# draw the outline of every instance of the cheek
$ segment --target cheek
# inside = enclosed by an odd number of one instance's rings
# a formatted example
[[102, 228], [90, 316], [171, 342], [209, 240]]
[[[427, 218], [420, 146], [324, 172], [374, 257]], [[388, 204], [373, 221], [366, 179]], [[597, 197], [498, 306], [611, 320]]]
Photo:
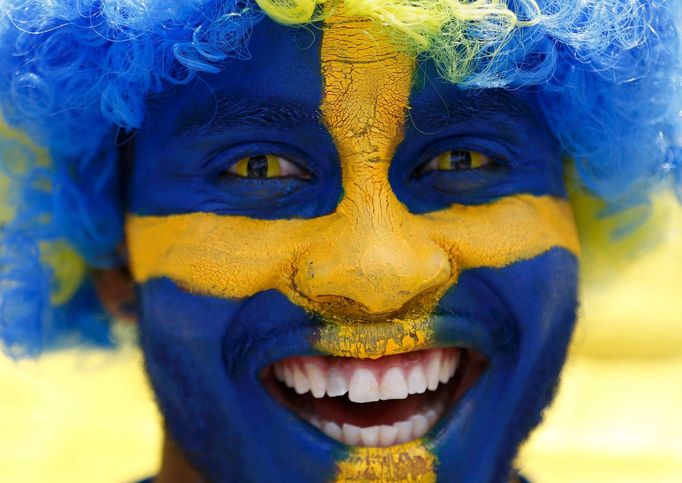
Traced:
[[[140, 309], [139, 325], [140, 340], [145, 360], [145, 368], [166, 423], [174, 436], [190, 454], [199, 454], [205, 449], [202, 443], [210, 433], [211, 425], [225, 430], [225, 420], [220, 415], [220, 411], [211, 404], [202, 401], [216, 401], [216, 388], [230, 387], [225, 377], [222, 346], [227, 326], [226, 322], [233, 317], [238, 306], [230, 301], [198, 297], [183, 291], [167, 279], [157, 279], [137, 286]], [[192, 424], [187, 424], [188, 419], [192, 420]]]
[[149, 281], [137, 287], [138, 297], [140, 301], [140, 332], [146, 357], [158, 362], [160, 376], [176, 371], [180, 372], [200, 367], [206, 379], [223, 378], [223, 343], [230, 324], [240, 308], [239, 302], [230, 300], [199, 296], [183, 290], [166, 277]]
[[516, 195], [506, 197], [485, 205], [470, 206], [454, 205], [448, 209], [425, 215], [425, 229], [429, 230], [449, 252], [460, 270], [484, 267], [501, 268], [516, 262], [533, 258], [553, 248], [562, 248], [579, 257], [580, 247], [572, 210], [567, 200], [548, 196]]
[[483, 267], [504, 267], [521, 260], [531, 259], [555, 247], [563, 248], [578, 257], [580, 248], [570, 206], [567, 201], [549, 196], [518, 195], [503, 198], [491, 204], [476, 206], [455, 205], [448, 209], [423, 215], [412, 215], [396, 202], [390, 206], [390, 212], [361, 217], [342, 210], [330, 215], [310, 220], [265, 220], [201, 213], [156, 217], [129, 216], [126, 224], [132, 273], [136, 281], [142, 283], [157, 278], [169, 278], [192, 292], [228, 299], [245, 298], [266, 290], [275, 289], [286, 295], [295, 303], [318, 309], [332, 298], [353, 300], [370, 311], [387, 312], [394, 309], [396, 294], [404, 294], [399, 306], [423, 292], [442, 289], [455, 282], [461, 270]]
[[296, 254], [300, 251], [306, 236], [305, 221], [277, 221], [257, 220], [244, 217], [221, 216], [209, 213], [194, 213], [162, 217], [129, 217], [126, 227], [132, 272], [137, 283], [160, 277], [170, 278], [191, 291], [227, 299], [237, 299], [247, 297], [270, 288], [280, 287], [292, 272]]

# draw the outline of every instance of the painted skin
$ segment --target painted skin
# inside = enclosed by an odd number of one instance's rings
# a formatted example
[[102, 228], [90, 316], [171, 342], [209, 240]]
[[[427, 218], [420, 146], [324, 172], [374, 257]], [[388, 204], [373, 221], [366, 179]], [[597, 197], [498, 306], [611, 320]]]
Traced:
[[[211, 481], [435, 481], [505, 481], [517, 446], [537, 421], [554, 388], [575, 319], [578, 244], [571, 212], [565, 198], [559, 152], [536, 111], [532, 93], [488, 91], [474, 95], [438, 80], [433, 67], [399, 52], [366, 22], [337, 16], [327, 20], [322, 33], [286, 28], [265, 20], [256, 27], [249, 44], [251, 60], [232, 62], [226, 70], [155, 101], [146, 128], [138, 132], [131, 175], [127, 232], [132, 269], [141, 299], [140, 332], [148, 371], [169, 430], [195, 468]], [[288, 356], [317, 354], [370, 358], [447, 345], [474, 348], [487, 357], [489, 367], [473, 388], [420, 440], [384, 448], [349, 447], [327, 437], [276, 401], [262, 386], [263, 369]], [[267, 173], [278, 156], [292, 163], [295, 177], [245, 178], [243, 158], [267, 155]], [[430, 161], [449, 151], [476, 153], [480, 168], [457, 170]]]

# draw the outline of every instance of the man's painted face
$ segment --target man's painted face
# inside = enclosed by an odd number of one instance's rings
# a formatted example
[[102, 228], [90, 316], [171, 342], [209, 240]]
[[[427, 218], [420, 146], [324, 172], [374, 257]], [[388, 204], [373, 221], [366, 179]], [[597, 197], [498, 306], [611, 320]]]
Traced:
[[127, 231], [131, 267], [139, 288], [141, 337], [148, 371], [171, 435], [201, 474], [214, 481], [435, 481], [481, 482], [506, 479], [514, 453], [551, 396], [573, 326], [576, 302], [577, 238], [562, 179], [562, 160], [530, 93], [491, 90], [471, 93], [440, 80], [432, 65], [400, 52], [366, 21], [335, 16], [319, 31], [286, 28], [265, 20], [256, 26], [249, 44], [250, 59], [231, 62], [224, 71], [176, 89], [172, 94], [152, 101], [147, 127], [137, 134], [130, 186]]

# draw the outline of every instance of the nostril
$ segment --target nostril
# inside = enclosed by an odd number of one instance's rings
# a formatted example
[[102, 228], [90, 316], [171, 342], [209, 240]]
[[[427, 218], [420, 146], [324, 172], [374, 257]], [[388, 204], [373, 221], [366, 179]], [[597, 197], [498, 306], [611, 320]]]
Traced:
[[350, 317], [359, 320], [366, 318], [367, 315], [372, 313], [371, 309], [359, 302], [348, 297], [337, 295], [322, 294], [311, 297], [313, 301], [320, 305], [318, 311], [324, 315], [331, 316], [342, 316], [345, 318]]
[[406, 302], [401, 305], [395, 304], [386, 304], [376, 307], [369, 307], [347, 297], [331, 295], [321, 295], [308, 299], [318, 305], [312, 309], [324, 317], [359, 323], [364, 322], [384, 322], [392, 320], [412, 319], [424, 317], [431, 313], [445, 290], [442, 286], [419, 294], [416, 296], [405, 298]]
[[313, 295], [311, 298], [318, 302], [328, 304], [340, 304], [354, 305], [358, 304], [351, 299], [343, 296], [326, 294], [321, 294], [319, 295]]
[[[430, 284], [421, 291], [395, 289], [393, 290], [378, 291], [371, 287], [366, 287], [360, 292], [353, 292], [349, 287], [339, 287], [338, 292], [342, 292], [345, 288], [348, 295], [338, 295], [327, 293], [302, 293], [306, 298], [315, 304], [314, 311], [333, 317], [337, 316], [345, 318], [350, 317], [355, 318], [359, 321], [379, 319], [401, 318], [407, 314], [422, 314], [430, 312], [447, 288], [446, 284], [434, 285]], [[363, 286], [359, 282], [356, 286]]]

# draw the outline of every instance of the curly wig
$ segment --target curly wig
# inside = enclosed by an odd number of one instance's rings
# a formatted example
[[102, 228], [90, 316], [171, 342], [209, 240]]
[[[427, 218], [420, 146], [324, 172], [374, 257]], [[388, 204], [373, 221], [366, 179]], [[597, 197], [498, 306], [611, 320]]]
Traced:
[[[107, 319], [95, 298], [87, 267], [112, 267], [123, 263], [115, 250], [122, 240], [123, 213], [119, 187], [118, 139], [144, 124], [148, 99], [169, 89], [221, 71], [230, 60], [249, 58], [248, 41], [253, 26], [265, 16], [292, 26], [320, 22], [339, 5], [331, 0], [4, 0], [0, 2], [0, 110], [12, 129], [0, 128], [0, 343], [13, 355], [35, 354], [48, 347], [79, 339], [102, 344], [110, 343]], [[533, 90], [565, 157], [574, 161], [580, 184], [614, 209], [646, 202], [651, 191], [670, 179], [678, 189], [682, 183], [680, 148], [680, 76], [677, 1], [659, 0], [343, 0], [347, 15], [368, 17], [385, 29], [398, 47], [435, 62], [442, 76], [465, 89], [505, 88]]]

